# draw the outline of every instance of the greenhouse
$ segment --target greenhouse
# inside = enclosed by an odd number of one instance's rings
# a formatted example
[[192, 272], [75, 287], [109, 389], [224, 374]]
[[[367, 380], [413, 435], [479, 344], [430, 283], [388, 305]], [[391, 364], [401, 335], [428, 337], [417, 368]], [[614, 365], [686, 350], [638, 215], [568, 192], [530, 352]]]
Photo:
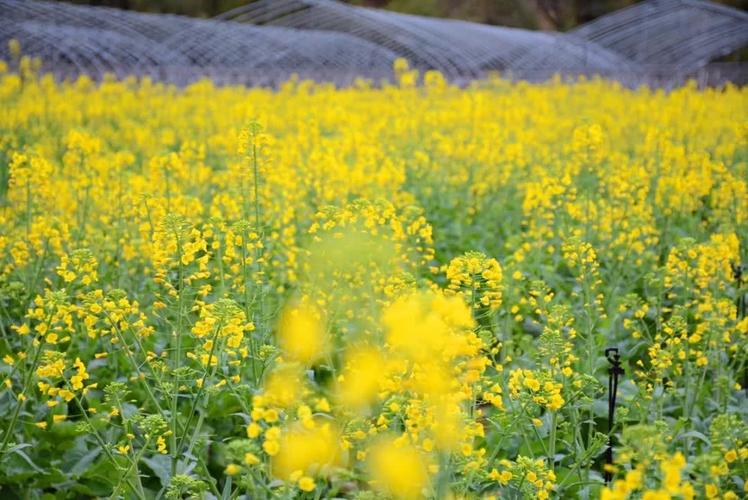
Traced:
[[[394, 59], [406, 58], [416, 70], [438, 70], [450, 81], [463, 83], [496, 72], [518, 79], [543, 80], [555, 75], [603, 75], [630, 84], [651, 82], [671, 85], [699, 74], [712, 61], [748, 44], [748, 13], [698, 0], [649, 0], [607, 15], [566, 33], [537, 31], [410, 15], [348, 5], [332, 0], [261, 0], [225, 13], [214, 19], [196, 19], [170, 15], [157, 15], [34, 0], [0, 0], [1, 59], [10, 60], [7, 41], [17, 39], [26, 55], [42, 58], [45, 69], [62, 78], [85, 74], [100, 80], [105, 74], [146, 76], [180, 85], [207, 76], [220, 83], [276, 84], [295, 76], [346, 85], [359, 77], [376, 80], [391, 78]], [[738, 79], [745, 76], [744, 64], [735, 69]]]

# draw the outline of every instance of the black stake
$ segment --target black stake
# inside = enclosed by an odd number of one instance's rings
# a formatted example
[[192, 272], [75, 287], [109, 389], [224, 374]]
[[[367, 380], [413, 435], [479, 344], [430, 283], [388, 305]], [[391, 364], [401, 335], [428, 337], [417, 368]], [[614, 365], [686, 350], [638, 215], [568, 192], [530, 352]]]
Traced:
[[605, 453], [606, 459], [606, 465], [604, 475], [606, 483], [610, 482], [612, 478], [612, 474], [609, 470], [613, 463], [613, 437], [612, 433], [614, 426], [614, 422], [618, 382], [619, 376], [624, 374], [624, 370], [621, 367], [621, 362], [619, 352], [617, 348], [607, 348], [605, 351], [605, 356], [610, 365], [609, 369], [608, 402], [608, 445]]
[[[741, 262], [736, 263], [732, 262], [730, 263], [732, 270], [734, 280], [735, 278], [737, 292], [736, 305], [736, 320], [741, 321], [746, 315], [746, 310], [748, 307], [748, 302], [746, 299], [746, 294], [743, 290], [743, 271], [745, 266]], [[745, 368], [743, 375], [743, 386], [745, 389], [747, 395], [748, 393], [748, 367]]]
[[740, 320], [744, 318], [746, 314], [746, 305], [745, 295], [742, 290], [743, 266], [741, 263], [735, 263], [731, 262], [731, 266], [734, 278], [736, 282], [737, 293], [736, 304], [736, 319]]

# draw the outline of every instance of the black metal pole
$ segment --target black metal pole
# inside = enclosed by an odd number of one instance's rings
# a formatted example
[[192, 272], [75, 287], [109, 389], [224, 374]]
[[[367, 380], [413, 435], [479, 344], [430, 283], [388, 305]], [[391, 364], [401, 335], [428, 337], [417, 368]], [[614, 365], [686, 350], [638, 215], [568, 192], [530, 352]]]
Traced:
[[[736, 319], [738, 322], [745, 318], [747, 306], [746, 295], [743, 290], [743, 274], [744, 266], [741, 262], [735, 263], [731, 262], [731, 266], [736, 285]], [[743, 380], [742, 384], [747, 395], [748, 393], [748, 367], [746, 367], [743, 374]]]
[[605, 464], [604, 477], [607, 484], [612, 480], [612, 475], [610, 468], [613, 464], [613, 435], [616, 401], [619, 376], [623, 375], [624, 371], [621, 367], [621, 362], [619, 352], [617, 348], [607, 348], [605, 351], [605, 356], [610, 365], [608, 372], [609, 373], [608, 388], [608, 443], [605, 454]]

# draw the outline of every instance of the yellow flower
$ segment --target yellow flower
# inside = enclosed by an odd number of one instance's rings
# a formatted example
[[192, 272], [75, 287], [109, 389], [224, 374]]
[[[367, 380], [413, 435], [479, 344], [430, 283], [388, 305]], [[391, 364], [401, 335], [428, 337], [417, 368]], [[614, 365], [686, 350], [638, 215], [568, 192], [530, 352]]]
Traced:
[[[269, 374], [264, 383], [264, 391], [263, 395], [267, 403], [282, 408], [286, 408], [296, 403], [301, 396], [304, 389], [304, 378], [301, 365], [288, 363], [290, 364], [280, 364]], [[257, 420], [264, 417], [264, 413]]]
[[280, 447], [280, 443], [276, 440], [268, 440], [266, 439], [263, 443], [262, 447], [265, 452], [270, 456], [274, 456], [279, 453]]
[[666, 491], [662, 490], [649, 490], [644, 492], [642, 496], [642, 500], [669, 500], [673, 497]]
[[548, 409], [552, 411], [556, 411], [560, 409], [564, 405], [565, 401], [559, 394], [554, 394], [550, 396], [550, 400], [547, 405]]
[[310, 492], [314, 490], [316, 486], [314, 479], [308, 476], [302, 476], [298, 481], [299, 488], [303, 491]]
[[398, 499], [421, 498], [423, 489], [427, 486], [429, 479], [429, 474], [427, 470], [425, 459], [418, 450], [410, 445], [401, 443], [394, 439], [388, 438], [380, 441], [370, 448], [368, 452], [368, 466], [374, 486]]
[[719, 492], [718, 488], [715, 484], [709, 483], [705, 485], [705, 493], [707, 498], [714, 498], [718, 496]]
[[311, 428], [299, 423], [293, 425], [283, 431], [278, 447], [277, 453], [271, 454], [273, 457], [271, 462], [273, 475], [282, 479], [289, 479], [294, 472], [300, 471], [304, 474], [311, 475], [326, 474], [336, 467], [345, 465], [343, 451], [340, 445], [340, 436], [338, 430], [329, 422], [321, 419], [313, 422]]
[[77, 370], [77, 374], [71, 377], [71, 384], [74, 390], [81, 390], [83, 387], [83, 381], [87, 380], [89, 377], [85, 366], [80, 359], [81, 358], [76, 358], [74, 365]]
[[256, 438], [261, 433], [262, 429], [257, 423], [253, 422], [248, 425], [246, 430], [247, 436], [247, 437], [252, 438]]
[[269, 409], [264, 412], [263, 417], [264, 420], [269, 423], [274, 423], [278, 421], [279, 417], [277, 410], [273, 409]]
[[524, 385], [528, 388], [533, 391], [539, 391], [540, 389], [540, 383], [537, 379], [531, 378], [526, 378], [524, 382]]
[[366, 347], [354, 347], [348, 349], [344, 356], [344, 365], [341, 375], [338, 380], [337, 395], [341, 403], [353, 409], [361, 409], [373, 401], [379, 391], [383, 378], [383, 369], [387, 365], [379, 349]]
[[163, 436], [159, 436], [156, 443], [157, 445], [157, 452], [161, 454], [165, 454], [168, 453], [166, 441], [164, 437]]
[[71, 401], [75, 396], [76, 395], [72, 392], [66, 389], [60, 389], [58, 393], [58, 395], [64, 399], [67, 402]]
[[320, 312], [310, 305], [304, 302], [288, 308], [282, 313], [278, 329], [278, 342], [280, 347], [290, 360], [298, 361], [303, 364], [310, 365], [327, 355], [329, 348], [329, 337]]
[[513, 476], [512, 472], [506, 470], [501, 472], [499, 478], [499, 482], [503, 485], [505, 485], [509, 483], [509, 482], [513, 477]]
[[625, 480], [625, 486], [627, 491], [632, 491], [637, 489], [641, 486], [642, 482], [642, 474], [640, 470], [634, 469], [626, 473]]

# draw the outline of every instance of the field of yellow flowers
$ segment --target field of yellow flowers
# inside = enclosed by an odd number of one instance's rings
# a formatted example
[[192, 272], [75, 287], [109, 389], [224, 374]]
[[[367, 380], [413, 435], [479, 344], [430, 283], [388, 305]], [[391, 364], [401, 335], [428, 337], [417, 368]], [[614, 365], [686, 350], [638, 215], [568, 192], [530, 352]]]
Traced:
[[[57, 82], [35, 74], [26, 60], [18, 72], [0, 72], [0, 494], [4, 498], [354, 498], [358, 499], [471, 498], [744, 498], [748, 489], [748, 319], [746, 315], [748, 236], [748, 88], [631, 90], [606, 81], [515, 83], [494, 79], [457, 89], [430, 72], [415, 86], [416, 74], [399, 64], [397, 84], [374, 87], [364, 82], [348, 89], [293, 80], [277, 90], [196, 84], [180, 89], [145, 80]], [[622, 372], [613, 385], [614, 355], [605, 349], [618, 348]]]

